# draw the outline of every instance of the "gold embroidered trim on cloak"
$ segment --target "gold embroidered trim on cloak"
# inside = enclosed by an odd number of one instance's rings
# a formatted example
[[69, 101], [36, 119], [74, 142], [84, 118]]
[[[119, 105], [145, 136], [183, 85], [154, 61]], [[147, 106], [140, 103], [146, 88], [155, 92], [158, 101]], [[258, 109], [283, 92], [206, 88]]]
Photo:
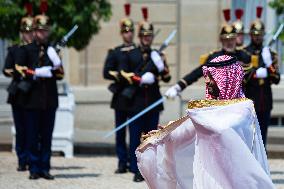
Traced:
[[[175, 129], [190, 117], [187, 114], [186, 116], [182, 117], [176, 121], [170, 122], [165, 126], [164, 125], [162, 129], [157, 130], [157, 132], [151, 133], [145, 134], [147, 135], [142, 135], [141, 139], [141, 143], [138, 147], [137, 149], [139, 152], [143, 152], [147, 147], [149, 145], [156, 141], [158, 141], [162, 139]], [[252, 101], [247, 98], [237, 98], [239, 99], [225, 100], [196, 100], [188, 102], [188, 108], [191, 109], [208, 107], [219, 106], [224, 106], [241, 102], [248, 101]]]
[[242, 102], [249, 100], [248, 98], [237, 98], [239, 99], [225, 100], [197, 100], [189, 101], [188, 104], [188, 109], [192, 109], [208, 107], [219, 106], [224, 106], [237, 103]]
[[169, 134], [172, 131], [180, 125], [190, 117], [187, 115], [175, 121], [171, 122], [165, 126], [163, 126], [163, 129], [161, 129], [154, 133], [143, 135], [141, 138], [141, 143], [138, 147], [137, 150], [141, 152], [143, 152], [146, 148], [148, 145], [157, 140], [159, 140], [163, 138]]

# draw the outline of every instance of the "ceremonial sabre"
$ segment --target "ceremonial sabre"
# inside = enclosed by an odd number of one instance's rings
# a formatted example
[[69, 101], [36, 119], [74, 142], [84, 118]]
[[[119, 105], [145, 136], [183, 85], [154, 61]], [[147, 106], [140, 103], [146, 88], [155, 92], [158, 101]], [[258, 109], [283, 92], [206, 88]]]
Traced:
[[63, 46], [64, 47], [65, 47], [69, 39], [75, 32], [78, 28], [78, 25], [77, 24], [64, 36], [63, 37], [60, 42], [59, 42], [55, 45], [55, 49], [57, 52], [61, 50]]
[[108, 138], [109, 137], [118, 131], [126, 126], [130, 123], [134, 121], [140, 117], [154, 108], [164, 102], [165, 98], [166, 97], [163, 97], [161, 98], [157, 101], [152, 104], [139, 113], [134, 116], [119, 126], [108, 133], [104, 136], [104, 138]]
[[168, 46], [170, 42], [174, 37], [177, 31], [175, 28], [175, 31], [174, 29], [163, 43], [159, 49], [159, 52], [161, 52]]
[[[118, 131], [125, 127], [129, 124], [145, 114], [165, 101], [165, 99], [167, 98], [163, 97], [161, 98], [149, 106], [147, 107], [139, 113], [134, 116], [128, 120], [111, 131], [104, 136], [104, 138], [108, 138], [109, 137]], [[176, 29], [171, 32], [171, 33], [163, 43], [159, 49], [159, 52], [163, 51], [169, 44], [169, 43], [173, 38], [175, 35], [177, 31]]]
[[271, 40], [269, 41], [267, 46], [271, 46], [278, 38], [282, 31], [284, 27], [284, 23], [282, 23], [278, 28], [276, 32], [273, 36]]

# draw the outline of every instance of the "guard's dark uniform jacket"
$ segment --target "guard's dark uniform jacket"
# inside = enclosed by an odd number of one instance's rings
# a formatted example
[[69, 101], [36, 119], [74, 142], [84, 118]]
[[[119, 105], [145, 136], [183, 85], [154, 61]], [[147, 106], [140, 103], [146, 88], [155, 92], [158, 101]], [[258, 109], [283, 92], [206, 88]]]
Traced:
[[244, 64], [249, 64], [251, 61], [251, 56], [243, 50], [242, 49], [238, 49], [234, 52], [226, 52], [225, 50], [221, 49], [222, 50], [213, 51], [208, 54], [202, 55], [200, 58], [200, 66], [199, 66], [191, 72], [182, 78], [178, 83], [178, 84], [181, 88], [181, 90], [185, 89], [188, 86], [195, 82], [200, 78], [203, 76], [202, 66], [214, 58], [223, 55], [229, 55], [237, 57], [238, 61], [240, 61]]
[[12, 80], [7, 89], [8, 93], [8, 96], [7, 103], [11, 104], [12, 106], [17, 107], [23, 108], [23, 107], [25, 103], [23, 100], [22, 92], [19, 90], [18, 86], [22, 79], [22, 77], [15, 69], [16, 58], [17, 59], [18, 59], [20, 55], [20, 48], [24, 46], [12, 45], [14, 46], [9, 47], [8, 50], [7, 56], [5, 60], [5, 64], [3, 70], [3, 74], [7, 77], [12, 77]]
[[[128, 87], [135, 89], [135, 91], [132, 98], [125, 100], [130, 112], [137, 112], [141, 111], [150, 105], [158, 100], [162, 97], [159, 88], [159, 81], [161, 80], [165, 82], [169, 82], [171, 78], [164, 54], [160, 54], [163, 60], [165, 65], [165, 70], [159, 73], [151, 58], [152, 49], [150, 48], [145, 49], [140, 46], [133, 50], [128, 53], [127, 56], [123, 56], [120, 60], [120, 73], [123, 78], [128, 82]], [[155, 82], [150, 85], [140, 85], [140, 80], [142, 75], [147, 72], [152, 72], [155, 76]], [[163, 110], [163, 103], [152, 110], [158, 112]], [[123, 94], [128, 91], [126, 87], [122, 93]]]
[[10, 47], [8, 47], [8, 52], [6, 57], [4, 66], [2, 71], [5, 76], [8, 77], [13, 77], [14, 75], [15, 55], [16, 57], [17, 51], [19, 47], [18, 45], [14, 45]]
[[126, 46], [127, 45], [123, 44], [119, 46], [109, 50], [106, 58], [104, 66], [103, 73], [104, 78], [110, 80], [114, 81], [111, 85], [110, 83], [109, 89], [113, 94], [113, 96], [111, 102], [111, 108], [116, 109], [114, 110], [126, 111], [129, 109], [128, 108], [124, 102], [124, 99], [121, 99], [120, 93], [126, 85], [127, 83], [124, 82], [120, 76], [118, 69], [119, 69], [119, 60], [122, 59], [121, 56], [125, 56], [123, 54], [127, 53], [136, 48], [134, 44]]
[[21, 75], [22, 79], [25, 83], [23, 84], [25, 89], [19, 92], [17, 99], [24, 102], [24, 107], [27, 109], [36, 109], [41, 110], [52, 109], [56, 109], [58, 106], [58, 96], [57, 85], [56, 80], [62, 79], [64, 75], [63, 67], [62, 66], [53, 71], [53, 76], [50, 78], [36, 78], [32, 72], [37, 68], [45, 66], [53, 66], [53, 64], [47, 55], [47, 51], [48, 45], [40, 45], [35, 42], [22, 46], [19, 51], [19, 54], [16, 59], [16, 63], [15, 68], [17, 72]]
[[252, 99], [254, 102], [255, 106], [255, 110], [258, 112], [263, 112], [272, 110], [273, 106], [272, 92], [271, 87], [272, 84], [278, 84], [280, 81], [280, 76], [278, 68], [277, 54], [271, 50], [271, 54], [273, 63], [268, 69], [267, 67], [268, 73], [268, 77], [264, 79], [258, 79], [255, 74], [257, 69], [261, 67], [265, 67], [261, 54], [262, 50], [262, 48], [264, 47], [251, 44], [245, 48], [246, 51], [254, 57], [253, 60], [249, 66], [245, 68], [245, 72], [244, 89], [246, 97]]

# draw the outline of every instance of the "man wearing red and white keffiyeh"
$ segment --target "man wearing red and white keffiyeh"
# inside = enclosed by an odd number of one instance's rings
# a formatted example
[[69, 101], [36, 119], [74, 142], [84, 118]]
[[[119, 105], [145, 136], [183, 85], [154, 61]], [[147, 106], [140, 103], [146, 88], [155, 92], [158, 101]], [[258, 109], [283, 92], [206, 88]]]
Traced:
[[244, 72], [242, 67], [235, 57], [230, 56], [226, 55], [222, 55], [217, 57], [213, 59], [207, 64], [203, 67], [203, 73], [205, 78], [206, 88], [206, 99], [213, 99], [226, 100], [238, 98], [245, 98], [242, 88], [242, 83], [244, 75]]
[[270, 176], [267, 158], [257, 118], [254, 109], [253, 102], [245, 97], [242, 88], [242, 84], [244, 73], [242, 67], [235, 56], [223, 55], [211, 59], [203, 67], [203, 72], [206, 82], [206, 99], [189, 102], [186, 116], [171, 122], [159, 130], [152, 131], [143, 137], [144, 140], [136, 151], [139, 169], [145, 180], [149, 188], [154, 189], [158, 188], [203, 189], [211, 188], [218, 189], [226, 189], [230, 188], [239, 189], [245, 188], [256, 189], [275, 189]]

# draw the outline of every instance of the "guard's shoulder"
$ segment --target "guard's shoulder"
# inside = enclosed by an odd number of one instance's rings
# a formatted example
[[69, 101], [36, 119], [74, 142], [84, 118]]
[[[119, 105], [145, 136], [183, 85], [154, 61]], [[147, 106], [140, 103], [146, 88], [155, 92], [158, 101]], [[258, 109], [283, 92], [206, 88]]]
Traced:
[[251, 49], [251, 45], [248, 45], [244, 46], [243, 50], [247, 50]]
[[220, 51], [220, 49], [216, 49], [209, 52], [210, 53], [202, 54], [199, 59], [199, 63], [200, 65], [204, 65], [207, 61], [213, 57], [217, 56], [217, 55]]
[[241, 49], [238, 50], [241, 51], [242, 51], [250, 55], [253, 54], [251, 52], [251, 48], [248, 44], [247, 46], [245, 46]]
[[205, 64], [208, 59], [210, 53], [206, 53], [208, 54], [204, 54], [200, 55], [199, 62], [200, 66], [201, 65]]
[[239, 46], [236, 46], [236, 50], [242, 50], [246, 47], [243, 45]]
[[125, 52], [129, 52], [135, 49], [137, 47], [135, 45], [131, 45], [129, 46], [125, 46], [120, 48], [120, 51]]
[[115, 46], [110, 48], [109, 50], [113, 51], [118, 50], [122, 48], [122, 45], [118, 45], [120, 46]]
[[6, 49], [8, 49], [8, 51], [12, 51], [17, 49], [18, 47], [19, 49], [19, 45], [17, 44], [13, 44], [15, 45], [10, 46]]
[[114, 52], [115, 49], [113, 48], [109, 48], [108, 51], [108, 53], [110, 53]]
[[208, 56], [213, 56], [219, 54], [220, 54], [221, 50], [222, 49], [217, 49], [210, 51], [208, 54]]
[[25, 49], [27, 49], [38, 48], [37, 44], [35, 42], [31, 42], [33, 43], [24, 44], [20, 46], [20, 48]]

